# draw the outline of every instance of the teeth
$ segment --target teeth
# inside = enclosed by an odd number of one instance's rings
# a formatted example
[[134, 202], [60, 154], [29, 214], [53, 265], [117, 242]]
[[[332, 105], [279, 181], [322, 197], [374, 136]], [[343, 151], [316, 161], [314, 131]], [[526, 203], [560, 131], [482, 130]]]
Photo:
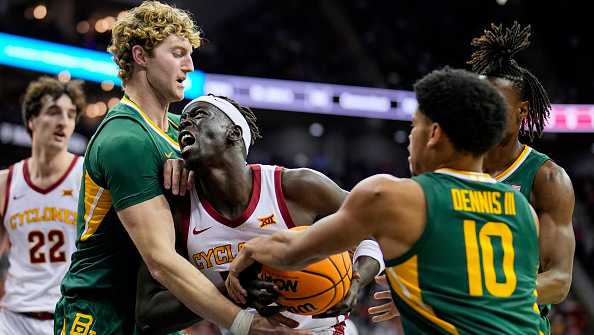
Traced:
[[182, 136], [181, 140], [182, 144], [186, 144], [187, 143], [193, 139], [192, 135], [188, 134], [187, 134], [183, 136]]

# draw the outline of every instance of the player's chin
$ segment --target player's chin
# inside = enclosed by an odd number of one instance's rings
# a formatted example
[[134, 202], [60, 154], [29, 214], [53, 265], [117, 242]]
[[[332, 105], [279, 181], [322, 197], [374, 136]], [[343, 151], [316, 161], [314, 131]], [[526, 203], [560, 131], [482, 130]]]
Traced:
[[185, 92], [183, 88], [175, 87], [172, 91], [171, 98], [170, 100], [175, 102], [183, 100], [185, 96]]

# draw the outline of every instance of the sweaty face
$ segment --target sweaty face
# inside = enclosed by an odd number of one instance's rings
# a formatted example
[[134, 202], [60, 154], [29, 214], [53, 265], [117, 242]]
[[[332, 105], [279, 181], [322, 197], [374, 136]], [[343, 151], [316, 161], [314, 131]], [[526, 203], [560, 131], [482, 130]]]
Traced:
[[219, 109], [208, 103], [204, 102], [199, 102], [191, 109], [182, 113], [181, 118], [180, 131], [178, 139], [183, 158], [187, 168], [194, 170], [209, 160], [221, 155], [227, 147], [227, 129], [231, 126], [231, 122]]
[[423, 113], [417, 110], [413, 116], [412, 121], [412, 128], [409, 137], [409, 144], [408, 148], [409, 154], [409, 167], [412, 175], [418, 175], [431, 170], [429, 166], [427, 151], [427, 143], [429, 139], [430, 128], [432, 123]]
[[191, 57], [192, 47], [189, 41], [185, 38], [174, 35], [170, 35], [157, 46], [153, 51], [152, 55], [147, 58], [146, 74], [149, 84], [168, 102], [179, 101], [183, 99], [184, 95], [184, 83], [188, 73], [194, 70], [192, 58]]
[[41, 108], [39, 114], [28, 121], [28, 126], [31, 130], [33, 143], [56, 150], [66, 150], [68, 145], [69, 140], [74, 130], [76, 121], [76, 107], [68, 95], [64, 94], [57, 99], [45, 94], [41, 99]]

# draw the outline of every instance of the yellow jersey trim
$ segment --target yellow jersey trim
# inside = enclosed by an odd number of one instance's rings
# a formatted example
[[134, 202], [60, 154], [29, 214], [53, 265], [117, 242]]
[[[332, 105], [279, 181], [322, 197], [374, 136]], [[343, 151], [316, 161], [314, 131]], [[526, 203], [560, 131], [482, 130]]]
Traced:
[[85, 229], [79, 240], [84, 241], [89, 238], [96, 232], [112, 205], [112, 198], [109, 190], [99, 186], [94, 182], [86, 171], [84, 173], [84, 197], [85, 215], [84, 217]]
[[138, 112], [148, 125], [160, 136], [175, 149], [180, 152], [180, 145], [166, 133], [161, 129], [157, 126], [155, 124], [143, 111], [136, 103], [131, 100], [125, 95], [121, 100], [121, 104], [122, 103], [130, 107], [134, 110]]
[[435, 171], [436, 173], [440, 173], [450, 175], [458, 178], [473, 181], [493, 183], [498, 182], [494, 178], [489, 175], [485, 173], [476, 172], [470, 171], [459, 170], [447, 168], [442, 168]]
[[386, 268], [386, 273], [391, 287], [398, 296], [409, 306], [427, 320], [436, 325], [450, 334], [459, 335], [458, 331], [454, 325], [436, 316], [431, 306], [425, 304], [422, 298], [422, 291], [419, 285], [418, 270], [418, 256], [416, 255], [398, 265]]
[[524, 145], [524, 148], [520, 154], [513, 163], [509, 166], [503, 171], [497, 175], [496, 174], [495, 179], [499, 182], [503, 181], [516, 171], [519, 166], [523, 163], [528, 156], [532, 149], [528, 145]]

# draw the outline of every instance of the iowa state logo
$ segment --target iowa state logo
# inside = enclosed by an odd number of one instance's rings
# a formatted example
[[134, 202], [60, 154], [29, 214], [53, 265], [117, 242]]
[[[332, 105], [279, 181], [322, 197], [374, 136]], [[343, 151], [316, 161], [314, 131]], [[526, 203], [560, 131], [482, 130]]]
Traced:
[[277, 223], [275, 219], [275, 215], [274, 214], [270, 214], [272, 215], [261, 217], [258, 218], [258, 219], [260, 223], [260, 228], [262, 228], [268, 225], [275, 224]]

